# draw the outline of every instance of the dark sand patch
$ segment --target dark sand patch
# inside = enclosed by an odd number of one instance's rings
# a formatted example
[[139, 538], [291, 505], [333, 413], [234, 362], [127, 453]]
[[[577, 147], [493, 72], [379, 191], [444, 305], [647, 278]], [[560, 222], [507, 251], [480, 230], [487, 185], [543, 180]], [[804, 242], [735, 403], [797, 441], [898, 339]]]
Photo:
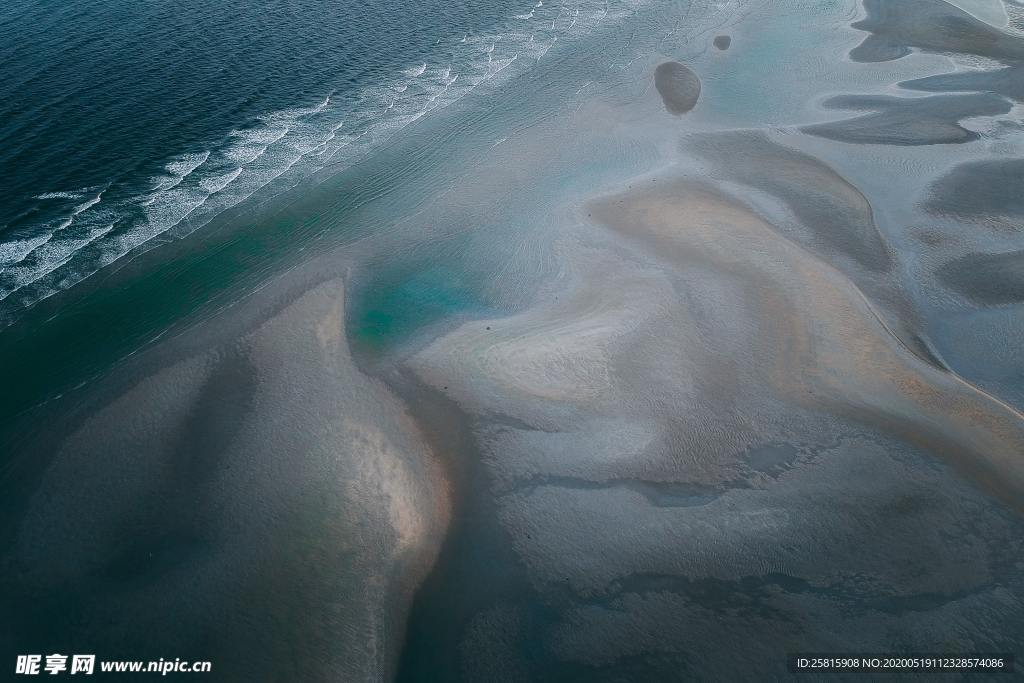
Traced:
[[937, 274], [943, 283], [977, 303], [992, 305], [1012, 303], [1024, 301], [1024, 250], [999, 254], [969, 254], [949, 262], [938, 269]]
[[977, 116], [992, 116], [1009, 112], [1012, 104], [1005, 99], [990, 92], [966, 95], [938, 95], [929, 97], [909, 98], [882, 96], [843, 95], [826, 100], [825, 106], [833, 109], [874, 110], [874, 113], [839, 121], [812, 125], [801, 128], [804, 132], [821, 137], [854, 144], [877, 144], [906, 146], [940, 144], [959, 144], [979, 139], [979, 134], [958, 125], [962, 119]]
[[728, 35], [718, 35], [713, 39], [713, 43], [716, 48], [723, 51], [728, 49], [731, 45], [731, 37]]
[[672, 114], [681, 115], [693, 109], [699, 98], [701, 90], [701, 82], [698, 76], [689, 68], [678, 62], [664, 62], [656, 68], [654, 78], [656, 88], [661, 96], [667, 110]]
[[[931, 211], [965, 218], [984, 219], [999, 222], [1002, 217], [1024, 217], [1024, 159], [1002, 159], [968, 162], [959, 165], [932, 185], [931, 194], [926, 206]], [[1014, 225], [1019, 229], [1019, 221]]]
[[849, 54], [857, 62], [876, 62], [892, 60], [908, 55], [913, 47], [932, 52], [946, 53], [951, 52], [972, 54], [1010, 62], [1024, 60], [1024, 40], [1003, 32], [960, 9], [940, 0], [864, 0], [863, 4], [867, 14], [865, 19], [852, 24], [853, 28], [869, 32], [869, 36]]
[[906, 81], [899, 84], [903, 88], [920, 91], [935, 92], [971, 91], [996, 93], [1017, 101], [1024, 101], [1024, 66], [1016, 65], [1000, 69], [977, 71], [967, 71], [944, 74]]
[[925, 228], [921, 228], [913, 232], [914, 237], [924, 245], [931, 248], [940, 247], [953, 241], [950, 236], [942, 232]]
[[688, 146], [714, 163], [722, 173], [740, 182], [779, 197], [811, 233], [800, 241], [822, 255], [831, 256], [837, 251], [872, 272], [882, 272], [891, 268], [891, 254], [875, 223], [870, 204], [860, 191], [823, 162], [809, 155], [777, 144], [759, 132], [730, 132], [696, 140]]

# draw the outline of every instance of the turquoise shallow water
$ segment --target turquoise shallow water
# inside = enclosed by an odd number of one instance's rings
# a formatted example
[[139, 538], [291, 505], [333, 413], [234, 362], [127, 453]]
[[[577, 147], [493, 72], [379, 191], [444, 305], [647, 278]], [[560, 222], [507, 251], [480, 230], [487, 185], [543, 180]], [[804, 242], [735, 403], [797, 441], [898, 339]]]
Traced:
[[[412, 161], [387, 152], [388, 139], [409, 124], [434, 115], [479, 87], [496, 85], [513, 73], [527, 71], [561, 38], [569, 41], [598, 25], [607, 12], [603, 3], [566, 4], [517, 13], [513, 4], [415, 6], [414, 12], [395, 7], [388, 14], [335, 4], [325, 16], [319, 4], [279, 7], [195, 7], [168, 23], [169, 9], [144, 4], [125, 18], [113, 6], [47, 12], [45, 5], [8, 6], [3, 29], [10, 38], [4, 135], [18, 144], [6, 147], [0, 162], [5, 178], [0, 235], [4, 356], [22, 359], [6, 366], [3, 420], [71, 386], [154, 337], [224, 293], [254, 285], [310, 238], [345, 241], [378, 229], [350, 216], [413, 175], [455, 156], [465, 124], [442, 131], [446, 142], [417, 150]], [[310, 177], [335, 177], [330, 188], [255, 207]], [[67, 41], [49, 33], [44, 55], [28, 47], [51, 24], [69, 32]], [[229, 228], [209, 228], [192, 243], [173, 244], [211, 220]], [[170, 244], [160, 257], [135, 262], [135, 257], [160, 244]], [[249, 48], [252, 33], [272, 35], [274, 40]], [[66, 295], [61, 292], [100, 269], [104, 270]], [[168, 104], [166, 93], [184, 93], [185, 101]], [[48, 100], [57, 99], [44, 119], [37, 114]], [[375, 157], [357, 169], [346, 171], [356, 160]], [[276, 11], [282, 20], [270, 31]], [[59, 106], [76, 107], [62, 116]]]
[[354, 3], [215, 3], [180, 7], [144, 2], [127, 11], [114, 2], [55, 8], [44, 2], [8, 3], [0, 20], [5, 51], [0, 166], [6, 179], [0, 198], [0, 314], [7, 325], [34, 303], [63, 290], [114, 261], [192, 232], [248, 198], [272, 195], [321, 169], [346, 167], [404, 127], [451, 104], [484, 83], [501, 79], [545, 54], [558, 39], [584, 32], [608, 13], [603, 2], [560, 3], [557, 7], [511, 2], [393, 5], [380, 12]]
[[441, 260], [438, 255], [426, 253], [423, 261], [410, 264], [407, 269], [390, 268], [386, 278], [368, 280], [366, 294], [358, 299], [357, 308], [350, 313], [351, 337], [353, 342], [381, 352], [398, 343], [431, 322], [463, 315], [480, 316], [490, 312], [469, 275], [454, 270], [446, 263], [441, 266], [431, 265]]

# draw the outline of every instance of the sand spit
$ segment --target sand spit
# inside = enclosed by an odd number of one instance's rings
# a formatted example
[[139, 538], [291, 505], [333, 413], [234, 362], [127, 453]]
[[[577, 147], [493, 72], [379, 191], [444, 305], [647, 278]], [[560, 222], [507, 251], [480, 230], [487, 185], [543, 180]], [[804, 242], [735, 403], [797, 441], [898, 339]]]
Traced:
[[745, 284], [744, 290], [756, 297], [758, 337], [775, 341], [765, 362], [774, 367], [772, 388], [798, 402], [824, 403], [849, 414], [885, 418], [905, 441], [926, 443], [1009, 501], [1019, 501], [1024, 493], [1024, 464], [1018, 456], [1024, 451], [1024, 418], [1020, 413], [947, 373], [930, 366], [908, 352], [882, 325], [864, 296], [835, 269], [787, 241], [776, 239], [774, 230], [753, 213], [710, 188], [683, 183], [607, 200], [599, 205], [598, 214], [607, 225], [640, 238], [662, 257], [674, 255], [681, 265], [695, 261], [725, 270]]
[[872, 34], [851, 52], [851, 58], [860, 62], [876, 62], [896, 59], [908, 55], [913, 48], [942, 53], [954, 52], [982, 56], [997, 60], [1014, 61], [1024, 60], [1024, 41], [984, 22], [943, 0], [864, 0], [863, 4], [868, 16], [864, 20], [854, 23], [852, 27]]
[[714, 165], [716, 177], [724, 177], [778, 197], [802, 224], [804, 231], [789, 230], [788, 236], [829, 261], [849, 264], [848, 272], [867, 271], [873, 279], [890, 269], [893, 261], [889, 248], [875, 223], [871, 206], [860, 190], [819, 159], [776, 143], [761, 131], [738, 131], [696, 136], [686, 141], [684, 149], [695, 152]]
[[693, 109], [699, 99], [701, 88], [700, 78], [688, 67], [678, 62], [671, 61], [660, 64], [655, 70], [654, 79], [656, 88], [660, 95], [667, 110], [672, 114], [681, 115]]
[[344, 285], [339, 279], [313, 287], [242, 338], [157, 371], [99, 409], [65, 439], [26, 512], [17, 541], [4, 559], [6, 585], [27, 615], [46, 608], [53, 599], [76, 614], [76, 628], [89, 623], [90, 646], [101, 652], [133, 652], [144, 658], [169, 654], [200, 659], [214, 646], [219, 672], [238, 679], [385, 680], [391, 677], [412, 593], [430, 568], [448, 523], [448, 490], [439, 467], [401, 403], [384, 386], [355, 369], [344, 335]]
[[574, 411], [574, 405], [599, 403], [614, 410], [613, 361], [616, 351], [615, 339], [626, 336], [662, 312], [660, 302], [671, 296], [671, 285], [655, 271], [646, 270], [614, 281], [594, 282], [549, 305], [506, 319], [469, 322], [422, 353], [416, 366], [422, 378], [435, 387], [450, 386], [449, 392], [459, 402], [472, 401], [474, 396], [486, 393], [489, 405], [502, 412], [517, 410], [516, 416], [540, 427], [559, 424], [551, 416]]
[[[954, 5], [982, 21], [995, 27], [1000, 28], [1007, 27], [1010, 22], [1006, 7], [1002, 0], [946, 0], [949, 4]], [[1020, 4], [1017, 0], [1008, 0], [1012, 3]]]
[[[929, 97], [895, 97], [887, 95], [848, 95], [831, 98], [823, 104], [830, 109], [874, 110], [865, 116], [803, 127], [803, 132], [848, 143], [898, 145], [961, 144], [1015, 130], [1016, 124], [1009, 120], [995, 120], [993, 131], [980, 133], [960, 124], [965, 118], [997, 116], [1011, 112], [1013, 101], [1020, 102], [1024, 94], [1024, 38], [976, 18], [953, 3], [942, 0], [863, 0], [867, 17], [851, 26], [871, 34], [849, 54], [854, 61], [870, 62], [896, 59], [910, 54], [912, 49], [952, 56], [959, 68], [955, 72], [901, 81], [895, 85], [910, 90], [943, 93]], [[971, 194], [946, 195], [948, 203], [964, 202], [968, 206], [975, 202]], [[1003, 68], [977, 68], [978, 58], [1003, 63]], [[991, 20], [993, 11], [1002, 8], [999, 2], [986, 8], [977, 5]], [[1006, 202], [1008, 194], [997, 195], [995, 190], [986, 193], [999, 203]]]
[[769, 211], [773, 228], [839, 269], [875, 302], [886, 323], [915, 354], [938, 367], [943, 367], [922, 337], [919, 314], [893, 277], [893, 250], [876, 223], [873, 208], [860, 190], [821, 160], [773, 141], [769, 135], [760, 131], [731, 131], [693, 136], [684, 140], [683, 153], [698, 155], [709, 164], [713, 179], [743, 185], [782, 204], [785, 212]]
[[824, 103], [827, 108], [854, 110], [873, 110], [873, 113], [849, 119], [806, 126], [802, 130], [807, 133], [847, 143], [897, 145], [907, 146], [941, 144], [961, 144], [979, 139], [981, 135], [958, 124], [963, 119], [976, 116], [991, 116], [1008, 113], [1012, 108], [1011, 102], [990, 92], [964, 95], [939, 95], [913, 98], [848, 95], [831, 98]]
[[971, 70], [925, 77], [901, 82], [899, 86], [906, 89], [930, 92], [967, 92], [972, 91], [996, 93], [1019, 102], [1024, 101], [1024, 66], [1019, 64], [1012, 66], [991, 70]]

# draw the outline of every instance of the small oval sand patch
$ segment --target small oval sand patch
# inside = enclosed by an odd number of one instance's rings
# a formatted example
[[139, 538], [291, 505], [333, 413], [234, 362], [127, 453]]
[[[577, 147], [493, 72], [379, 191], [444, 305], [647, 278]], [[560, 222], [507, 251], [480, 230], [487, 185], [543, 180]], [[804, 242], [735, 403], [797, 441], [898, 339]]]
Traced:
[[667, 110], [672, 114], [680, 115], [689, 111], [697, 104], [701, 89], [701, 82], [698, 76], [686, 66], [678, 62], [671, 61], [660, 64], [656, 69], [654, 77], [656, 88], [661, 96]]

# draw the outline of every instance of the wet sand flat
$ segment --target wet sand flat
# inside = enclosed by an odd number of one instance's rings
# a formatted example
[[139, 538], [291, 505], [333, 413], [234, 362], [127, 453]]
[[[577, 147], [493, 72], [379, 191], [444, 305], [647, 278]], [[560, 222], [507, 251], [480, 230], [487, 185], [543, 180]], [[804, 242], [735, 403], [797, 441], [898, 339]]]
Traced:
[[[312, 285], [302, 281], [300, 293], [260, 314], [257, 327], [206, 351], [174, 361], [109, 398], [60, 442], [39, 487], [47, 493], [31, 498], [9, 557], [4, 583], [25, 614], [40, 615], [57, 605], [87, 621], [114, 620], [120, 605], [129, 601], [140, 616], [93, 637], [97, 649], [131, 648], [141, 656], [159, 657], [158, 645], [198, 659], [216, 642], [220, 667], [254, 677], [383, 680], [392, 676], [405, 614], [414, 589], [432, 565], [450, 514], [447, 483], [437, 458], [397, 399], [382, 385], [362, 375], [354, 366], [344, 339], [344, 282], [336, 279]], [[298, 654], [282, 643], [302, 641]], [[237, 623], [252, 624], [242, 633], [233, 632]], [[45, 550], [34, 539], [47, 538]], [[11, 568], [35, 567], [31, 573]]]
[[[752, 310], [763, 311], [754, 339], [771, 340], [763, 363], [774, 364], [775, 392], [790, 394], [799, 401], [804, 394], [826, 404], [848, 402], [855, 416], [860, 409], [882, 413], [895, 407], [894, 422], [907, 424], [903, 439], [930, 441], [950, 453], [973, 452], [975, 456], [961, 463], [967, 471], [976, 471], [987, 484], [1003, 489], [1002, 495], [1012, 503], [1024, 490], [1024, 465], [1017, 456], [1024, 448], [1022, 413], [940, 370], [929, 367], [911, 353], [884, 326], [861, 292], [832, 268], [782, 240], [752, 212], [705, 188], [663, 182], [656, 191], [606, 200], [596, 208], [602, 222], [651, 243], [652, 251], [686, 260], [703, 259], [749, 281], [743, 291], [764, 299], [746, 302]], [[928, 425], [949, 424], [950, 431], [928, 435]], [[998, 441], [981, 444], [977, 439], [993, 437]]]
[[804, 129], [808, 133], [855, 144], [922, 145], [963, 143], [979, 139], [979, 134], [960, 125], [961, 120], [970, 116], [989, 116], [1011, 112], [1012, 106], [1005, 98], [990, 93], [979, 93], [970, 95], [940, 95], [924, 98], [842, 96], [826, 100], [825, 106], [838, 109], [873, 110], [877, 112], [846, 120], [809, 126]]
[[[977, 491], [968, 493], [952, 470], [1015, 509], [1024, 485], [1024, 423], [1018, 410], [918, 358], [887, 330], [863, 295], [845, 275], [787, 238], [740, 201], [694, 178], [643, 177], [642, 189], [609, 195], [586, 205], [594, 223], [626, 239], [640, 251], [603, 253], [569, 239], [563, 258], [578, 264], [579, 279], [555, 301], [512, 317], [465, 324], [417, 354], [411, 364], [422, 380], [443, 391], [467, 411], [480, 441], [501, 534], [508, 534], [531, 589], [556, 617], [543, 621], [546, 646], [559, 658], [616, 671], [629, 658], [641, 658], [646, 675], [659, 671], [659, 654], [708, 675], [737, 676], [796, 638], [807, 648], [825, 644], [816, 633], [825, 626], [868, 648], [882, 645], [862, 630], [881, 623], [917, 643], [939, 612], [910, 612], [927, 591], [972, 594], [971, 609], [1000, 620], [997, 596], [977, 582], [1006, 571], [1005, 560], [964, 564], [959, 543], [993, 549], [1009, 541]], [[474, 670], [517, 664], [531, 631], [523, 622], [522, 603], [512, 599], [476, 615], [463, 644], [465, 665]], [[993, 536], [957, 530], [944, 540], [954, 508], [976, 510]], [[731, 662], [707, 654], [728, 631], [758, 644]], [[895, 592], [872, 607], [858, 604], [860, 576], [872, 576]], [[472, 644], [494, 638], [513, 641], [511, 652], [496, 653]], [[924, 452], [952, 466], [942, 475], [917, 460]], [[965, 603], [941, 609], [944, 618], [967, 618]], [[839, 618], [832, 610], [853, 610], [857, 618]], [[763, 456], [775, 449], [774, 465], [765, 467]]]

